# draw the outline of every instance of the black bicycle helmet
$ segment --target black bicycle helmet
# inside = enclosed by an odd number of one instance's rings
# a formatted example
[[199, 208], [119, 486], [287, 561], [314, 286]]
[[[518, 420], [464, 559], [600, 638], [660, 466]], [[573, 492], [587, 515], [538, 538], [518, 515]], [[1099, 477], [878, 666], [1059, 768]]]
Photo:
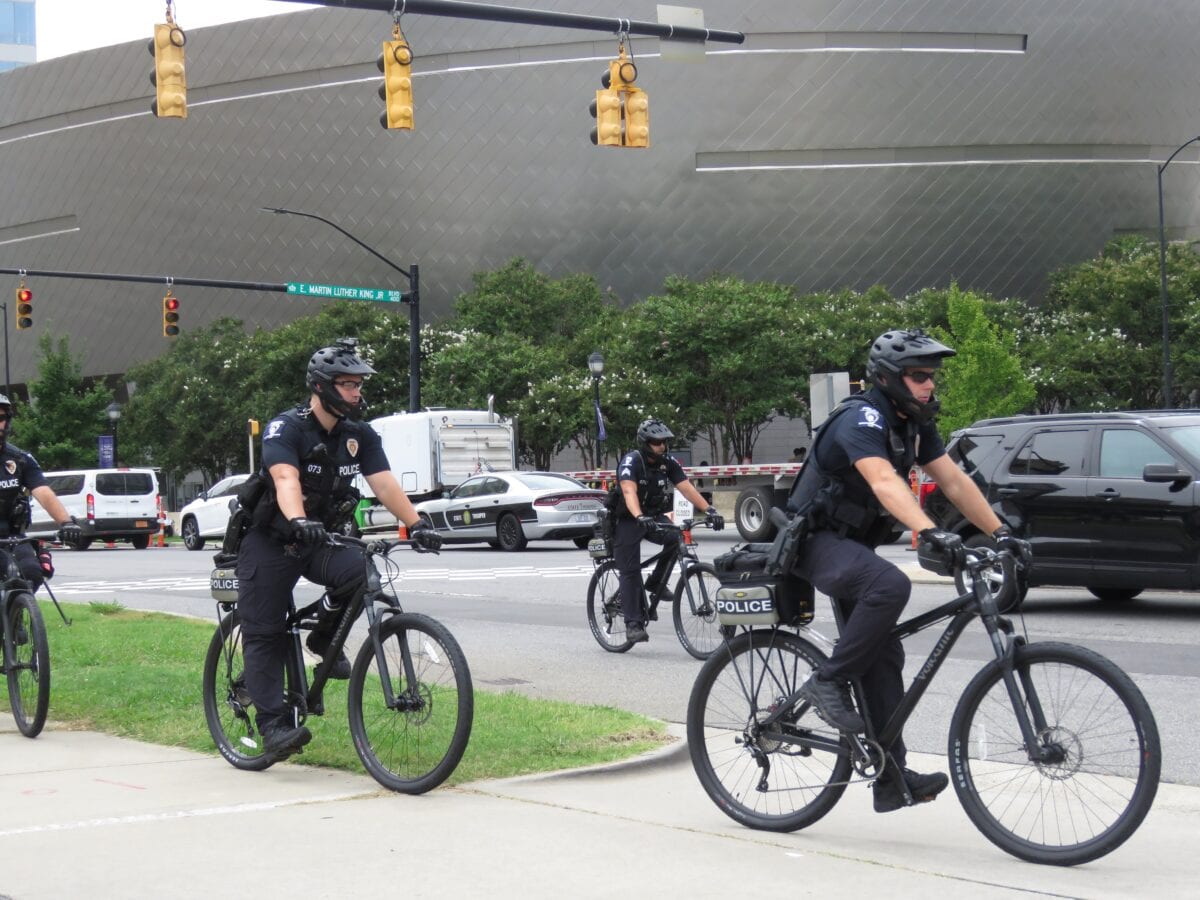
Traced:
[[0, 392], [0, 409], [3, 409], [10, 416], [10, 423], [8, 428], [0, 430], [0, 450], [6, 445], [7, 438], [12, 429], [11, 420], [15, 415], [15, 408], [10, 399], [5, 395]]
[[375, 374], [375, 370], [357, 355], [357, 340], [353, 338], [341, 338], [333, 345], [320, 349], [312, 355], [307, 368], [307, 386], [317, 395], [325, 409], [338, 418], [348, 418], [354, 421], [361, 420], [367, 406], [360, 396], [359, 403], [349, 403], [342, 398], [333, 383], [338, 376], [366, 376]]
[[637, 429], [637, 439], [639, 447], [651, 462], [657, 462], [660, 456], [652, 452], [650, 448], [650, 440], [668, 442], [674, 438], [673, 432], [658, 418], [650, 418], [643, 421]]
[[903, 380], [903, 371], [910, 368], [941, 368], [943, 358], [955, 356], [956, 352], [919, 329], [889, 331], [879, 336], [871, 345], [866, 373], [868, 379], [884, 393], [904, 415], [923, 424], [934, 419], [940, 410], [940, 402], [933, 396], [925, 404], [915, 398]]

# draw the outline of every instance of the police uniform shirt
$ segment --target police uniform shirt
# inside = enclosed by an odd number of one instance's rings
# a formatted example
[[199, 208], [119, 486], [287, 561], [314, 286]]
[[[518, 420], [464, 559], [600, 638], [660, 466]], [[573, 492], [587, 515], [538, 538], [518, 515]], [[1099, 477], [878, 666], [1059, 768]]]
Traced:
[[[900, 419], [892, 403], [874, 389], [866, 395], [869, 401], [839, 416], [832, 424], [834, 430], [819, 449], [821, 453], [820, 466], [827, 471], [840, 472], [852, 467], [859, 459], [878, 457], [891, 461], [892, 455], [889, 448], [888, 430], [902, 436], [905, 430], [905, 421]], [[940, 457], [946, 452], [935, 423], [931, 421], [917, 427], [915, 464], [924, 465]], [[897, 473], [907, 478], [908, 471]]]
[[[262, 467], [267, 473], [275, 464], [286, 464], [299, 469], [305, 493], [325, 482], [347, 484], [357, 475], [369, 476], [388, 469], [389, 465], [380, 436], [366, 423], [349, 423], [343, 419], [338, 420], [331, 432], [326, 432], [312, 415], [311, 407], [302, 407], [295, 411], [296, 417], [310, 427], [304, 428], [288, 412], [271, 420], [264, 431], [262, 447]], [[314, 444], [319, 441], [326, 445], [327, 455], [323, 458], [309, 458]]]
[[618, 482], [631, 481], [637, 485], [639, 502], [645, 515], [656, 515], [664, 513], [673, 508], [673, 487], [686, 480], [686, 476], [680, 463], [671, 455], [663, 455], [657, 464], [650, 464], [639, 450], [634, 450], [624, 455], [618, 466]]
[[[7, 442], [0, 453], [0, 528], [6, 536], [9, 532], [11, 513], [14, 503], [24, 491], [32, 492], [36, 488], [46, 485], [47, 481], [36, 459], [29, 453]], [[22, 521], [19, 525], [21, 531], [26, 522]]]

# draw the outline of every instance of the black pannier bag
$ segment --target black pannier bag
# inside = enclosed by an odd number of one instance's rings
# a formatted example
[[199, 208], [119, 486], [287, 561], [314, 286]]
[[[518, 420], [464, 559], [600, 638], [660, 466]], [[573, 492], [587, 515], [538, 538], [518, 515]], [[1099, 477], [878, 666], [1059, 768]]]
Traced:
[[736, 546], [713, 561], [714, 570], [722, 585], [717, 594], [718, 615], [722, 625], [782, 624], [793, 628], [808, 624], [813, 619], [815, 591], [810, 583], [792, 574], [769, 576], [765, 571], [772, 543], [749, 543]]

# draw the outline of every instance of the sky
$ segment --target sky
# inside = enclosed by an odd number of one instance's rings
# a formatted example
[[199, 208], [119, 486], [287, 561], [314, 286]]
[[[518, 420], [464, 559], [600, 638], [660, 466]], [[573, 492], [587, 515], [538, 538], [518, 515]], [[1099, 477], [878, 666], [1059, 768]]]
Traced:
[[[153, 24], [165, 22], [166, 0], [36, 0], [37, 57], [39, 61], [67, 55], [89, 49], [148, 38], [153, 34]], [[253, 18], [299, 11], [310, 8], [307, 4], [272, 0], [174, 0], [174, 15], [176, 23], [185, 30]]]

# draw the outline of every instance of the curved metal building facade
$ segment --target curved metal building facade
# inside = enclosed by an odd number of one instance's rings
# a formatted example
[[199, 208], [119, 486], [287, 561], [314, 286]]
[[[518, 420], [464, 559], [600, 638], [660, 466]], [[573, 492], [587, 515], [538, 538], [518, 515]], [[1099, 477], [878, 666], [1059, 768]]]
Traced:
[[[633, 39], [641, 85], [652, 100], [649, 150], [594, 148], [588, 107], [617, 38], [597, 33], [407, 15], [402, 25], [414, 49], [415, 132], [383, 132], [375, 58], [391, 30], [390, 15], [326, 9], [191, 31], [188, 44], [189, 118], [158, 121], [149, 114], [151, 61], [145, 40], [42, 63], [0, 74], [0, 267], [405, 287], [393, 271], [318, 221], [261, 213], [260, 206], [284, 206], [328, 217], [402, 264], [420, 264], [424, 319], [446, 313], [472, 276], [520, 254], [552, 276], [589, 271], [627, 302], [656, 292], [670, 273], [702, 278], [713, 271], [789, 283], [803, 291], [882, 284], [899, 293], [950, 281], [1003, 296], [1038, 297], [1049, 269], [1093, 255], [1116, 233], [1157, 229], [1156, 165], [1200, 128], [1200, 68], [1194, 35], [1200, 14], [1192, 0], [1001, 0], [967, 5], [956, 0], [713, 0], [704, 6], [707, 25], [746, 32], [745, 45], [710, 45], [702, 62], [666, 61], [656, 39]], [[113, 374], [162, 352], [159, 287], [108, 282], [37, 279], [35, 329], [10, 337], [12, 381], [33, 375], [40, 330], [69, 335], [89, 374]], [[268, 328], [315, 310], [317, 302], [272, 293], [180, 288], [185, 329], [227, 313]], [[1188, 236], [1197, 216], [1194, 146], [1180, 154], [1165, 175], [1169, 235]], [[592, 0], [546, 0], [539, 8], [654, 20], [656, 5], [639, 0], [601, 11]]]

